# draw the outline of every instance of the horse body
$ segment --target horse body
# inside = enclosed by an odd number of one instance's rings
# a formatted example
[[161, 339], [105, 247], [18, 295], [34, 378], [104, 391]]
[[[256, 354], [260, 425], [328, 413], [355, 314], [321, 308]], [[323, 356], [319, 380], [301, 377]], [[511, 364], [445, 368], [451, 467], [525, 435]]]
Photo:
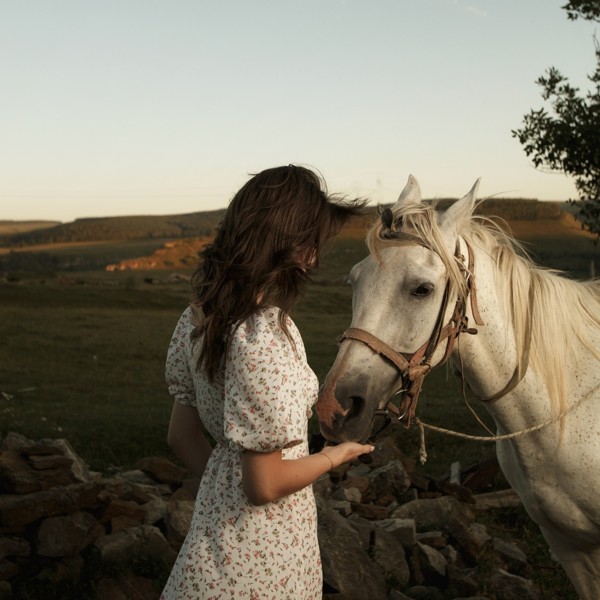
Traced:
[[[600, 284], [573, 282], [553, 272], [541, 270], [517, 252], [512, 239], [473, 218], [476, 188], [442, 214], [421, 203], [419, 186], [412, 177], [389, 216], [369, 233], [370, 255], [352, 269], [353, 313], [351, 327], [364, 330], [398, 352], [411, 355], [428, 342], [448, 285], [451, 298], [441, 317], [445, 323], [452, 318], [455, 301], [462, 302], [469, 327], [479, 320], [477, 336], [465, 326], [451, 353], [472, 391], [481, 398], [495, 421], [498, 435], [514, 433], [546, 423], [543, 428], [496, 442], [499, 463], [509, 483], [519, 495], [529, 515], [536, 522], [582, 598], [600, 599]], [[375, 411], [384, 409], [390, 397], [407, 386], [407, 374], [363, 342], [345, 338], [323, 386], [317, 406], [322, 432], [330, 441], [365, 440], [370, 435]], [[429, 361], [434, 366], [444, 359], [446, 343], [442, 339]], [[471, 274], [465, 262], [470, 250], [474, 258]], [[470, 294], [464, 282], [475, 281]]]

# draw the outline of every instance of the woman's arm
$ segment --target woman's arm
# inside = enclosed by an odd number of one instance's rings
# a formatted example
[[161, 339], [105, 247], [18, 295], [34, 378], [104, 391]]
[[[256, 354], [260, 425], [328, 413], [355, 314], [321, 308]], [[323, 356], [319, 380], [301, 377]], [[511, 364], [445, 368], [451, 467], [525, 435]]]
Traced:
[[318, 477], [343, 463], [356, 459], [360, 455], [369, 453], [375, 448], [370, 445], [364, 445], [352, 442], [347, 442], [336, 446], [325, 447], [321, 452], [298, 459], [288, 460], [283, 460], [281, 450], [268, 453], [263, 453], [248, 451], [242, 452], [242, 487], [250, 503], [256, 505], [262, 505], [279, 499], [300, 490], [314, 482]]
[[212, 450], [211, 446], [203, 431], [203, 426], [196, 408], [192, 406], [182, 404], [178, 401], [174, 401], [167, 437], [167, 442], [169, 446], [189, 470], [201, 477], [204, 471]]

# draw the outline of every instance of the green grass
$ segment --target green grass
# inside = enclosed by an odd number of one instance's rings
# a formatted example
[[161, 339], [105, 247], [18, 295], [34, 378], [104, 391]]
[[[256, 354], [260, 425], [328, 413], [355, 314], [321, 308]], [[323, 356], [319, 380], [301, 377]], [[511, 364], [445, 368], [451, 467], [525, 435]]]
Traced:
[[131, 466], [142, 456], [167, 452], [165, 437], [171, 402], [166, 392], [163, 371], [165, 353], [174, 326], [188, 295], [185, 285], [158, 291], [151, 286], [132, 289], [126, 286], [66, 286], [54, 281], [43, 285], [33, 282], [23, 285], [4, 284], [0, 288], [0, 336], [7, 342], [0, 347], [0, 397], [1, 432], [16, 431], [35, 439], [46, 437], [67, 437], [92, 468], [104, 471], [123, 466]]
[[[169, 453], [165, 439], [171, 404], [164, 381], [164, 360], [172, 331], [190, 296], [187, 283], [147, 285], [142, 282], [147, 273], [96, 273], [79, 274], [76, 280], [58, 277], [0, 284], [0, 335], [5, 342], [0, 348], [0, 434], [15, 430], [34, 439], [45, 437], [67, 437], [93, 469], [106, 471], [119, 467], [132, 467], [142, 456]], [[322, 382], [335, 357], [337, 348], [336, 339], [351, 321], [351, 289], [340, 282], [348, 272], [337, 253], [353, 261], [359, 258], [364, 246], [342, 244], [330, 252], [327, 263], [315, 274], [316, 282], [297, 306], [294, 318], [303, 335], [310, 364]], [[428, 378], [420, 404], [424, 419], [463, 429], [474, 421], [460, 405], [458, 381], [441, 369]], [[458, 451], [466, 444], [453, 440], [439, 440], [440, 435], [429, 435], [430, 468], [440, 473], [448, 469], [448, 455], [442, 448], [449, 445]], [[402, 449], [415, 455], [419, 445], [414, 432], [398, 428]], [[494, 449], [489, 444], [485, 450], [474, 445], [467, 459], [471, 463], [481, 454], [490, 455]], [[153, 277], [166, 279], [165, 272], [154, 272]], [[313, 421], [311, 429], [317, 431], [317, 424]]]

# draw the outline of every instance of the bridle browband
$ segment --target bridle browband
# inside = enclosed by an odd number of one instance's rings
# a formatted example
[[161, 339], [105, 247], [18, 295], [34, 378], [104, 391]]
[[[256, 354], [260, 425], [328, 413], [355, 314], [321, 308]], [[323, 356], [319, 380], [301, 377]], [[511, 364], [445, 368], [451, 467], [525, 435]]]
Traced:
[[[402, 378], [401, 388], [393, 394], [383, 409], [375, 411], [374, 417], [384, 417], [384, 422], [380, 428], [371, 435], [371, 440], [394, 420], [404, 423], [406, 427], [410, 427], [415, 417], [417, 404], [424, 378], [432, 368], [440, 366], [448, 360], [461, 333], [476, 334], [478, 330], [468, 326], [467, 307], [467, 300], [469, 300], [474, 321], [479, 327], [484, 324], [479, 313], [477, 301], [477, 292], [474, 277], [474, 256], [470, 244], [464, 239], [469, 260], [465, 266], [465, 259], [460, 250], [460, 241], [457, 240], [454, 255], [465, 278], [466, 292], [464, 298], [457, 298], [450, 320], [444, 327], [443, 322], [448, 306], [450, 291], [450, 279], [447, 280], [441, 304], [431, 336], [422, 346], [413, 353], [398, 352], [377, 337], [365, 330], [353, 327], [348, 328], [338, 339], [338, 343], [348, 340], [354, 340], [365, 344], [374, 352], [385, 358], [397, 368]], [[522, 379], [527, 369], [531, 337], [530, 330], [526, 336], [522, 362], [524, 368], [517, 366], [511, 378], [505, 387], [497, 393], [482, 401], [493, 401], [503, 396], [513, 389]], [[435, 251], [419, 237], [409, 233], [394, 231], [393, 236], [394, 243], [401, 245], [420, 245], [432, 251]], [[437, 364], [432, 366], [431, 360], [437, 348], [446, 340], [446, 346], [443, 357]], [[400, 402], [398, 407], [392, 401], [400, 394]], [[533, 301], [530, 293], [530, 308]]]

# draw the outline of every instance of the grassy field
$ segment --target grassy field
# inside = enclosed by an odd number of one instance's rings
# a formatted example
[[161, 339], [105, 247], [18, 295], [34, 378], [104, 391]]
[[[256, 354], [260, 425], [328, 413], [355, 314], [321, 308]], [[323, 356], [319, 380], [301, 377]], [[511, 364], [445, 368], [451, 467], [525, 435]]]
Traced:
[[[172, 401], [166, 391], [163, 372], [166, 350], [173, 329], [190, 296], [188, 283], [167, 283], [169, 271], [107, 273], [98, 271], [65, 275], [24, 277], [0, 284], [0, 334], [5, 342], [0, 347], [0, 432], [17, 431], [35, 439], [43, 437], [67, 437], [94, 469], [105, 471], [133, 466], [141, 456], [170, 453], [164, 440]], [[310, 363], [322, 382], [337, 352], [336, 338], [350, 322], [351, 291], [345, 282], [349, 267], [367, 253], [363, 241], [350, 238], [338, 240], [315, 275], [315, 281], [297, 307], [294, 317], [304, 337]], [[455, 425], [465, 428], [458, 382], [444, 368], [429, 377], [420, 407], [430, 420], [450, 414]], [[447, 470], [447, 445], [455, 446], [454, 440], [444, 440], [438, 461], [438, 436], [432, 434], [429, 441], [430, 469]], [[493, 453], [493, 447], [476, 446], [466, 451], [470, 461]], [[411, 431], [401, 435], [406, 452], [411, 452], [416, 439]], [[147, 277], [159, 282], [151, 285], [144, 282]]]
[[[34, 438], [66, 436], [93, 468], [104, 471], [133, 465], [144, 455], [170, 453], [164, 441], [171, 403], [165, 388], [163, 372], [165, 354], [172, 331], [191, 294], [187, 283], [168, 283], [169, 271], [131, 271], [110, 273], [97, 271], [35, 275], [11, 274], [0, 286], [0, 334], [5, 342], [0, 348], [0, 434], [13, 429]], [[346, 280], [350, 266], [367, 255], [361, 231], [337, 239], [324, 259], [305, 298], [298, 304], [294, 317], [304, 337], [310, 363], [322, 382], [337, 352], [336, 338], [350, 322], [351, 292]], [[419, 407], [423, 420], [470, 433], [481, 433], [481, 429], [467, 409], [462, 396], [460, 382], [443, 367], [427, 377]], [[448, 470], [450, 461], [472, 462], [494, 455], [492, 444], [469, 443], [432, 433], [428, 434], [429, 472], [440, 475]], [[554, 238], [539, 236], [532, 248], [547, 258], [570, 258], [578, 276], [584, 276], [592, 247], [589, 239], [575, 236], [565, 244], [557, 244]], [[419, 441], [415, 431], [398, 430], [399, 443], [406, 453], [415, 455]], [[151, 251], [157, 241], [116, 243], [119, 253], [128, 246]], [[62, 246], [56, 250], [62, 253], [79, 253], [78, 247]], [[87, 250], [99, 256], [105, 243]], [[159, 281], [151, 285], [144, 280]]]

